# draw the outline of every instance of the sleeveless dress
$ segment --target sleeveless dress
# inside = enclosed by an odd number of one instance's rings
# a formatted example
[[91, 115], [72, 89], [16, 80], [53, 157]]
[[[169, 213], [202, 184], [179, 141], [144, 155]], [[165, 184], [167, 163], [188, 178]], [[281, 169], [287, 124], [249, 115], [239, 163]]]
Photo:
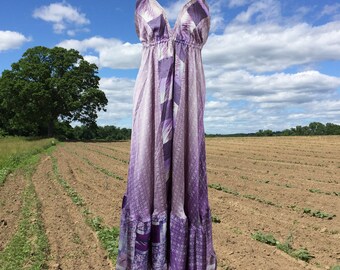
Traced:
[[127, 186], [122, 202], [118, 255], [116, 269], [171, 269], [176, 270], [195, 269], [217, 269], [217, 259], [213, 246], [211, 213], [208, 200], [205, 139], [203, 120], [205, 101], [205, 77], [202, 63], [201, 50], [208, 37], [210, 26], [209, 8], [205, 0], [189, 0], [183, 7], [172, 30], [164, 10], [156, 0], [137, 0], [135, 14], [136, 32], [143, 46], [141, 62], [134, 89], [133, 104], [132, 129]]

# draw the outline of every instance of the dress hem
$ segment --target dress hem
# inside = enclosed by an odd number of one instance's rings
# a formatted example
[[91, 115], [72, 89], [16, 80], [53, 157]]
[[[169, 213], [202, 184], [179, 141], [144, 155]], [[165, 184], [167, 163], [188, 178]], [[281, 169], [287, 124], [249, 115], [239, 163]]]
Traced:
[[[120, 237], [116, 269], [119, 270], [127, 269], [131, 270], [138, 269], [168, 270], [173, 269], [179, 270], [200, 269], [213, 270], [217, 269], [217, 258], [212, 246], [212, 242], [211, 213], [210, 208], [202, 219], [202, 223], [198, 225], [190, 223], [187, 217], [180, 217], [172, 213], [169, 216], [166, 211], [159, 213], [155, 213], [150, 216], [150, 220], [142, 221], [137, 218], [131, 216], [128, 208], [123, 203], [122, 214], [120, 229]], [[170, 229], [170, 238], [167, 238], [167, 229]], [[126, 201], [125, 194], [123, 201]]]

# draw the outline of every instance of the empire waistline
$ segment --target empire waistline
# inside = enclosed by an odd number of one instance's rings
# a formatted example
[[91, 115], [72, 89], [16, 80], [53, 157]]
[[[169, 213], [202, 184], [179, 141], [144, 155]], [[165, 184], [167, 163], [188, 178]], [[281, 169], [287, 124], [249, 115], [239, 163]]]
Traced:
[[153, 42], [149, 42], [143, 41], [142, 43], [143, 47], [150, 47], [155, 46], [159, 44], [170, 42], [172, 41], [174, 43], [183, 44], [194, 48], [201, 49], [202, 49], [203, 45], [198, 44], [182, 40], [167, 38], [168, 39], [163, 39], [157, 40]]

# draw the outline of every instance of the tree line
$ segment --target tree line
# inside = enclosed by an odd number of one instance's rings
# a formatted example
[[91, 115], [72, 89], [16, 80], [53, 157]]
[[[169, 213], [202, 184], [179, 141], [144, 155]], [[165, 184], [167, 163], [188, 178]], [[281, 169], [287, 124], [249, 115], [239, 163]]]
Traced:
[[281, 131], [273, 131], [269, 129], [264, 129], [266, 130], [261, 129], [254, 133], [246, 133], [224, 134], [206, 134], [207, 137], [222, 137], [226, 136], [227, 137], [231, 136], [234, 137], [257, 136], [302, 136], [325, 135], [340, 135], [340, 125], [329, 123], [324, 124], [319, 122], [312, 122], [308, 125], [304, 126], [298, 125], [295, 127], [289, 129], [285, 129]]
[[79, 141], [77, 140], [86, 141], [112, 141], [127, 140], [131, 139], [131, 129], [117, 127], [113, 125], [99, 126], [95, 125], [87, 126], [84, 125], [72, 127], [69, 123], [56, 123], [56, 133], [55, 137], [62, 141]]
[[258, 136], [302, 136], [323, 135], [340, 135], [340, 125], [329, 123], [324, 124], [319, 122], [311, 122], [310, 124], [305, 126], [297, 125], [295, 128], [285, 129], [282, 131], [278, 131], [274, 132], [270, 130], [260, 130], [255, 134]]

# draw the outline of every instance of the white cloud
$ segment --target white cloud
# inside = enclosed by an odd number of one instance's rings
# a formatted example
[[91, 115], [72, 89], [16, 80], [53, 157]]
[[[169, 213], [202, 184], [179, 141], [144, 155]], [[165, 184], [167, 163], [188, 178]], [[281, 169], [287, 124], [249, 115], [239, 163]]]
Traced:
[[122, 78], [110, 77], [112, 78], [101, 78], [100, 83], [100, 89], [104, 91], [106, 96], [108, 100], [107, 112], [99, 112], [98, 117], [98, 124], [112, 125], [127, 118], [131, 118], [132, 114], [133, 91], [134, 87], [135, 81], [130, 79]]
[[254, 16], [256, 21], [262, 21], [260, 22], [267, 21], [265, 22], [272, 21], [276, 21], [280, 20], [281, 16], [281, 9], [280, 2], [279, 2], [275, 0], [260, 0], [262, 1], [257, 1], [248, 6], [247, 10], [242, 12], [235, 17], [234, 22], [237, 23], [246, 23], [250, 22], [253, 18]]
[[[203, 50], [203, 57], [207, 86], [207, 94], [209, 99], [205, 107], [205, 127], [208, 133], [222, 133], [255, 132], [260, 129], [281, 130], [299, 125], [305, 125], [312, 121], [339, 123], [340, 115], [340, 78], [321, 73], [317, 70], [319, 62], [340, 60], [340, 20], [335, 20], [338, 10], [337, 5], [331, 6], [325, 6], [323, 13], [333, 14], [333, 21], [320, 25], [313, 25], [303, 21], [305, 15], [312, 11], [311, 7], [300, 6], [286, 17], [281, 16], [281, 2], [272, 0], [228, 0], [228, 8], [238, 8], [242, 7], [242, 11], [233, 18], [222, 34], [211, 34]], [[299, 72], [294, 73], [282, 72], [292, 67]]]
[[253, 1], [251, 0], [229, 0], [228, 2], [228, 6], [231, 8], [244, 6], [245, 5]]
[[213, 96], [221, 100], [237, 100], [241, 99], [261, 103], [284, 103], [299, 104], [309, 102], [315, 100], [320, 100], [329, 98], [335, 94], [340, 85], [340, 78], [334, 77], [328, 75], [322, 74], [317, 71], [306, 71], [294, 74], [278, 73], [270, 75], [254, 75], [248, 72], [239, 70], [231, 72], [223, 72], [219, 75], [207, 78], [207, 87]]
[[4, 31], [0, 30], [0, 52], [3, 51], [20, 48], [25, 42], [28, 42], [32, 40], [30, 37], [26, 37], [22, 34], [17, 32], [11, 31]]
[[320, 17], [325, 16], [333, 16], [334, 18], [339, 20], [340, 18], [340, 3], [336, 3], [332, 5], [325, 5], [323, 8], [323, 9], [320, 14]]
[[[140, 63], [142, 44], [132, 44], [127, 42], [123, 43], [123, 42], [119, 40], [114, 38], [110, 38], [110, 39], [97, 36], [87, 39], [81, 40], [70, 39], [72, 40], [66, 40], [56, 45], [68, 49], [72, 48], [77, 50], [82, 53], [87, 60], [96, 64], [101, 68], [104, 67], [108, 67], [114, 69], [134, 69], [139, 67]], [[99, 56], [86, 55], [90, 50], [94, 50]]]
[[85, 54], [84, 59], [90, 63], [96, 64], [97, 67], [100, 67], [100, 62], [98, 57], [96, 56], [90, 55], [86, 55]]
[[169, 6], [165, 7], [164, 8], [165, 11], [167, 16], [168, 20], [172, 21], [176, 21], [186, 2], [185, 0], [177, 0], [179, 1], [172, 2]]
[[245, 133], [258, 131], [260, 129], [270, 129], [274, 131], [295, 127], [297, 125], [308, 125], [310, 122], [317, 121], [324, 123], [330, 122], [331, 123], [340, 124], [340, 99], [332, 101], [328, 100], [314, 101], [296, 106], [282, 106], [264, 107], [259, 104], [251, 102], [246, 102], [242, 105], [224, 104], [223, 102], [217, 101], [220, 105], [220, 108], [212, 109], [206, 106], [205, 116], [204, 119], [205, 129], [207, 133], [221, 133], [227, 134], [244, 132]]
[[293, 74], [277, 73], [270, 75], [255, 75], [245, 71], [238, 70], [230, 72], [212, 73], [207, 78], [207, 93], [213, 100], [206, 102], [205, 111], [205, 123], [206, 129], [211, 133], [223, 133], [254, 132], [260, 129], [264, 129], [281, 130], [303, 124], [307, 124], [312, 121], [330, 122], [335, 123], [339, 122], [340, 116], [340, 97], [336, 91], [340, 86], [340, 78], [335, 77], [323, 74], [317, 71], [306, 71]]
[[267, 72], [284, 70], [295, 65], [303, 65], [328, 60], [340, 60], [340, 20], [317, 26], [313, 26], [306, 23], [301, 23], [288, 27], [268, 23], [251, 25], [247, 24], [243, 25], [228, 25], [225, 29], [224, 33], [219, 35], [213, 34], [209, 37], [206, 45], [203, 50], [203, 56], [205, 63], [214, 67], [232, 70], [243, 69], [258, 72]]
[[223, 12], [224, 12], [223, 8], [225, 4], [224, 0], [215, 0], [209, 2], [210, 22], [210, 33], [214, 33], [218, 30], [224, 29], [223, 28], [225, 24], [224, 19], [223, 15], [224, 16]]
[[79, 28], [90, 23], [85, 14], [81, 13], [75, 8], [69, 4], [65, 2], [61, 2], [59, 3], [53, 3], [49, 5], [40, 7], [34, 10], [33, 15], [34, 18], [41, 19], [45, 21], [53, 23], [54, 32], [59, 34], [64, 33], [66, 29], [71, 28], [76, 28], [65, 32], [72, 36], [78, 31], [89, 31], [85, 28]]
[[[210, 31], [213, 32], [220, 29], [224, 25], [224, 21], [222, 12], [222, 8], [223, 0], [212, 0], [208, 3], [209, 9], [211, 16]], [[184, 6], [188, 1], [186, 0], [179, 0], [172, 2], [169, 6], [165, 6], [164, 9], [166, 13], [166, 15], [169, 21], [175, 23], [181, 12]]]

